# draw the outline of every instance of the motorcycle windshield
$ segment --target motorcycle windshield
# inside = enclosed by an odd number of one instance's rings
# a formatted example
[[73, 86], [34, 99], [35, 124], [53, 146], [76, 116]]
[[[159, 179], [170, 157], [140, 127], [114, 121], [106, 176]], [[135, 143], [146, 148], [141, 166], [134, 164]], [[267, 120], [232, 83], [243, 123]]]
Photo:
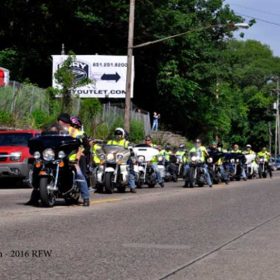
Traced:
[[123, 147], [115, 145], [105, 145], [104, 144], [103, 149], [106, 154], [111, 153], [120, 153], [118, 152], [126, 153], [128, 150]]
[[49, 148], [53, 149], [56, 153], [60, 151], [64, 151], [66, 155], [69, 155], [72, 151], [76, 151], [79, 147], [81, 144], [80, 140], [72, 137], [68, 135], [41, 135], [41, 136], [34, 138], [30, 139], [28, 143], [28, 146], [31, 154], [32, 154], [36, 151], [42, 152], [46, 149]]

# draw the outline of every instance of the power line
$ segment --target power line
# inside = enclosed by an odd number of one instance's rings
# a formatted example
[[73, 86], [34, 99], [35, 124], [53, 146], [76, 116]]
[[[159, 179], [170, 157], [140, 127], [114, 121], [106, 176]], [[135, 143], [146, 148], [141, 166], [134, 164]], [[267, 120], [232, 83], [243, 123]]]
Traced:
[[242, 14], [238, 12], [234, 12], [238, 15], [244, 17], [249, 17], [247, 18], [255, 19], [262, 22], [273, 25], [278, 26], [280, 26], [280, 23], [278, 23], [270, 21], [256, 17], [248, 15]]
[[246, 9], [253, 11], [259, 12], [265, 14], [277, 16], [280, 16], [280, 14], [274, 13], [267, 11], [260, 10], [246, 6], [245, 6], [238, 4], [230, 4], [230, 6], [235, 6]]

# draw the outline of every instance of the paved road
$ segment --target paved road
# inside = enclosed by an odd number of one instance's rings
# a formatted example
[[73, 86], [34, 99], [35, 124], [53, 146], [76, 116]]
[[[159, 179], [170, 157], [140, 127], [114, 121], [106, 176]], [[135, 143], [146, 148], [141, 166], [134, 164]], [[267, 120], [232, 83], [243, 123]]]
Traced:
[[19, 280], [50, 279], [92, 279], [96, 280], [119, 279], [195, 279], [199, 280], [220, 279], [266, 279], [280, 279], [280, 175], [273, 178], [243, 182], [235, 182], [227, 186], [221, 185], [210, 188], [185, 189], [181, 188], [182, 183], [169, 184], [163, 189], [143, 189], [134, 194], [94, 195], [91, 207], [87, 208], [76, 206], [66, 207], [62, 203], [51, 209], [24, 206], [23, 203], [29, 198], [30, 189], [0, 188], [0, 242], [0, 280], [15, 279]]

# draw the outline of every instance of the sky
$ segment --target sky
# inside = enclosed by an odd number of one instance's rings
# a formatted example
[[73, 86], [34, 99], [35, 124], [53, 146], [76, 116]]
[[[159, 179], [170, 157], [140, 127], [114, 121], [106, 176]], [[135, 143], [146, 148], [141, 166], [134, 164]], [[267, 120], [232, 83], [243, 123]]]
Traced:
[[245, 29], [239, 30], [245, 33], [244, 39], [252, 39], [260, 41], [264, 44], [268, 45], [272, 49], [274, 56], [280, 56], [280, 0], [224, 0], [224, 4], [229, 4], [232, 9], [239, 15], [243, 16], [248, 23], [250, 19], [255, 18], [257, 23], [247, 30]]

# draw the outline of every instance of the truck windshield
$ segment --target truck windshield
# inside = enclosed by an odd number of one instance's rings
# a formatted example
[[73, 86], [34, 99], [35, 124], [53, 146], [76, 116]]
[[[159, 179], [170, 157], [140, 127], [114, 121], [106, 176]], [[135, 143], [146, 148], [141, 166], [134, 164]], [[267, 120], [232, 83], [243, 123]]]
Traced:
[[9, 134], [7, 133], [3, 133], [5, 134], [0, 134], [0, 146], [26, 146], [28, 145], [28, 141], [32, 136], [32, 134], [30, 133], [13, 133]]

